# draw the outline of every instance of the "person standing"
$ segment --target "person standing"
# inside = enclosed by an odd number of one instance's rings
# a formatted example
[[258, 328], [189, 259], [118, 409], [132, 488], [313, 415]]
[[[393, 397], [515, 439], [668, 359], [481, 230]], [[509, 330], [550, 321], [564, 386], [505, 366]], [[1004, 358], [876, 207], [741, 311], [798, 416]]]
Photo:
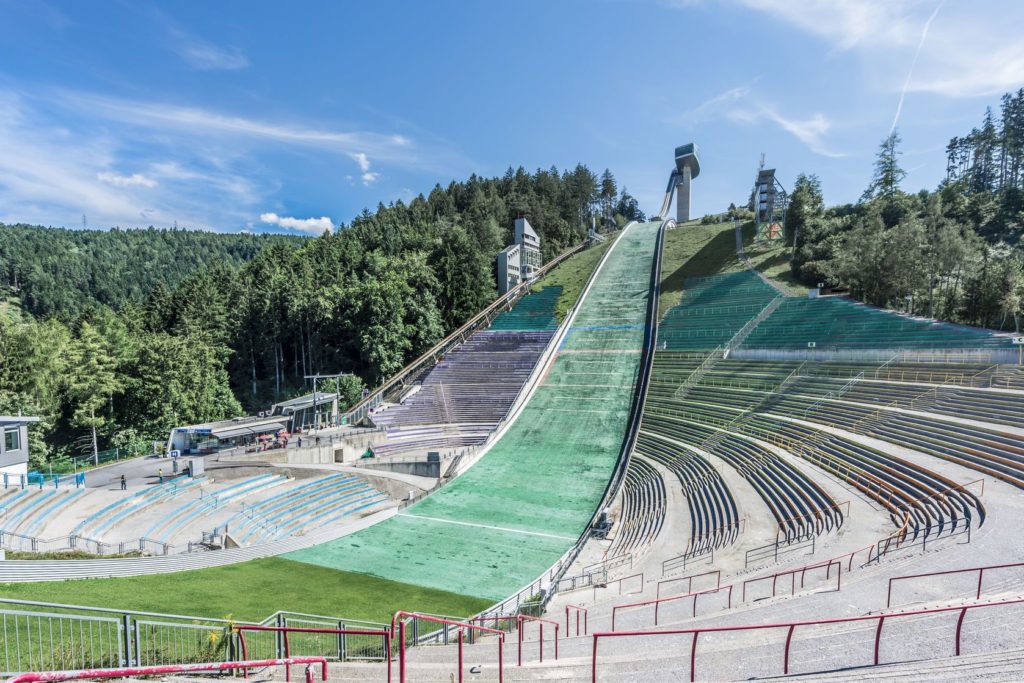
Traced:
[[126, 491], [127, 488], [127, 484], [126, 477], [123, 473], [120, 478], [120, 487], [121, 491]]
[[158, 468], [158, 479], [160, 484], [164, 483], [164, 478], [162, 470], [162, 468]]

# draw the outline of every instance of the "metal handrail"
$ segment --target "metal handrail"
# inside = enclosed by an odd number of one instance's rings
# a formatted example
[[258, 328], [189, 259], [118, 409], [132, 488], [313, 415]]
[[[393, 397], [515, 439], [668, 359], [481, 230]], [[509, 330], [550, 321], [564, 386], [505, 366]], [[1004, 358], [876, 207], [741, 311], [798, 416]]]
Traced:
[[[62, 681], [103, 678], [123, 678], [135, 676], [155, 676], [178, 673], [183, 673], [242, 670], [246, 671], [250, 668], [264, 668], [274, 666], [289, 666], [295, 664], [319, 664], [321, 668], [321, 681], [327, 681], [327, 660], [323, 657], [297, 657], [293, 658], [256, 660], [248, 661], [200, 663], [151, 666], [141, 667], [124, 667], [108, 669], [90, 669], [63, 671], [23, 673], [8, 679], [7, 683], [53, 683]], [[313, 680], [312, 675], [307, 675], [307, 683]]]
[[881, 636], [886, 619], [891, 619], [951, 612], [960, 612], [955, 631], [955, 656], [961, 655], [961, 632], [964, 618], [968, 610], [1010, 605], [1024, 603], [1024, 598], [1002, 601], [870, 615], [814, 620], [761, 624], [754, 624], [686, 629], [671, 629], [648, 631], [601, 632], [592, 634], [593, 644], [591, 666], [591, 683], [597, 683], [597, 666], [598, 642], [601, 638], [662, 636], [669, 635], [692, 635], [690, 654], [690, 682], [695, 681], [697, 644], [699, 635], [703, 633], [712, 633], [780, 629], [787, 628], [783, 664], [783, 674], [789, 675], [789, 653], [793, 634], [797, 627], [802, 627], [871, 621], [877, 622], [874, 639], [874, 656], [872, 665], [877, 666], [880, 660], [879, 656]]

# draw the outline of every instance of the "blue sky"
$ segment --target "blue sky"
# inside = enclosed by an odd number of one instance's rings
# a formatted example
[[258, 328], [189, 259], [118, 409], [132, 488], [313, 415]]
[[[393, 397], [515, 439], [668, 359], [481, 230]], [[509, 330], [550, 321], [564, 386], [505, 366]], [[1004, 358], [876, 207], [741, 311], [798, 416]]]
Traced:
[[944, 147], [950, 136], [967, 133], [1004, 91], [1024, 86], [1024, 3], [1014, 0], [526, 0], [514, 2], [145, 2], [59, 2], [0, 0], [0, 221], [80, 226], [85, 213], [89, 227], [184, 226], [220, 230], [282, 230], [315, 234], [380, 203], [403, 199], [473, 173], [500, 176], [509, 165], [535, 169], [586, 163], [598, 172], [608, 166], [649, 212], [657, 209], [676, 145], [693, 140], [701, 146], [703, 169], [693, 191], [696, 213], [714, 212], [746, 200], [762, 151], [787, 187], [799, 171], [820, 174], [828, 203], [855, 201], [867, 184], [877, 144], [891, 131], [898, 107], [908, 190], [935, 186], [944, 174]]

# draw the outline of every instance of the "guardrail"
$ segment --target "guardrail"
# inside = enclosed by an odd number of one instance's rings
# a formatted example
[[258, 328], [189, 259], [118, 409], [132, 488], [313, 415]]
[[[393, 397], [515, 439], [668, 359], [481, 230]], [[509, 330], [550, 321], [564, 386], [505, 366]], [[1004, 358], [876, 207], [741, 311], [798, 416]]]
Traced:
[[[25, 673], [10, 678], [6, 683], [53, 683], [62, 681], [105, 678], [123, 678], [137, 676], [156, 676], [180, 673], [231, 671], [241, 669], [246, 672], [249, 668], [265, 668], [275, 666], [289, 666], [293, 664], [319, 664], [321, 668], [321, 681], [327, 681], [327, 660], [322, 657], [297, 657], [288, 659], [272, 659], [234, 662], [216, 662], [166, 665], [142, 667], [126, 667], [107, 669], [94, 669]], [[311, 669], [307, 669], [306, 682], [310, 683], [314, 680]]]
[[643, 592], [644, 576], [645, 576], [643, 572], [635, 574], [610, 581], [603, 585], [595, 586], [593, 590], [593, 599], [596, 599], [598, 589], [609, 588], [612, 584], [617, 584], [618, 588], [618, 594], [620, 597], [623, 593], [623, 583], [630, 580], [638, 578], [640, 579], [640, 589], [632, 592], [633, 594]]
[[989, 608], [1024, 603], [1024, 599], [1014, 599], [1004, 601], [872, 615], [827, 619], [777, 623], [682, 629], [669, 629], [654, 631], [599, 632], [593, 634], [591, 669], [591, 683], [597, 683], [598, 644], [600, 639], [691, 635], [690, 660], [690, 682], [695, 681], [698, 638], [701, 634], [783, 629], [787, 631], [783, 655], [783, 675], [789, 675], [789, 655], [794, 632], [798, 628], [865, 622], [877, 622], [874, 638], [872, 666], [877, 666], [880, 662], [879, 652], [884, 623], [888, 620], [942, 613], [959, 612], [954, 639], [956, 656], [961, 655], [961, 634], [964, 618], [969, 610]]
[[[283, 649], [283, 662], [292, 659], [290, 634], [318, 634], [335, 636], [335, 641], [331, 646], [337, 648], [337, 661], [345, 661], [348, 649], [347, 636], [365, 636], [382, 638], [383, 646], [380, 658], [387, 661], [387, 680], [391, 681], [391, 634], [388, 629], [317, 628], [280, 626], [253, 625], [236, 625], [231, 628], [238, 637], [242, 660], [249, 660], [249, 648], [245, 636], [245, 632], [267, 632], [281, 635], [280, 641], [275, 643], [275, 649]], [[290, 682], [291, 666], [285, 665], [285, 680]], [[248, 671], [243, 669], [243, 677], [248, 678]]]
[[[0, 676], [44, 668], [83, 669], [117, 666], [146, 666], [188, 662], [200, 662], [222, 657], [225, 661], [237, 659], [238, 643], [232, 628], [238, 626], [286, 626], [303, 625], [382, 630], [386, 625], [363, 621], [290, 612], [276, 612], [259, 624], [203, 617], [0, 598], [0, 613]], [[278, 642], [269, 653], [271, 657], [281, 659], [283, 652]], [[354, 648], [349, 647], [347, 658], [351, 659]]]
[[836, 591], [841, 590], [841, 574], [843, 562], [847, 562], [847, 573], [851, 572], [853, 568], [853, 559], [860, 553], [867, 553], [867, 559], [864, 564], [868, 564], [871, 560], [871, 554], [874, 544], [825, 560], [803, 566], [777, 572], [767, 575], [744, 580], [741, 589], [741, 602], [746, 602], [747, 585], [769, 580], [773, 580], [771, 598], [776, 596], [777, 579], [786, 576], [792, 576], [791, 582], [792, 586], [791, 593], [795, 591], [795, 575], [800, 574], [800, 587], [803, 588], [805, 584], [806, 572], [826, 567], [826, 580], [831, 579], [831, 569], [833, 565], [837, 566], [837, 570], [840, 574], [837, 580]]
[[575, 633], [576, 637], [580, 635], [580, 619], [581, 613], [583, 618], [583, 633], [585, 636], [588, 632], [587, 618], [588, 620], [588, 610], [584, 607], [571, 604], [565, 605], [566, 631], [566, 637], [570, 637], [570, 610], [574, 611], [576, 616]]
[[685, 570], [687, 566], [690, 562], [703, 558], [707, 558], [707, 564], [713, 564], [714, 560], [714, 547], [706, 550], [697, 552], [689, 551], [675, 557], [666, 559], [662, 563], [662, 575], [680, 569]]
[[985, 571], [992, 571], [1002, 569], [1024, 567], [1024, 562], [1014, 563], [941, 571], [894, 577], [890, 577], [888, 581], [886, 607], [889, 608], [891, 604], [893, 582], [900, 581], [938, 576], [942, 576], [977, 572], [978, 576], [975, 599], [981, 599], [983, 579]]
[[720, 587], [721, 574], [721, 570], [713, 570], [706, 572], [682, 577], [678, 577], [660, 580], [657, 585], [656, 590], [656, 597], [660, 599], [661, 595], [662, 586], [671, 583], [687, 581], [687, 586], [685, 593], [692, 593], [692, 587], [693, 579], [700, 578], [707, 576], [715, 576], [715, 588]]
[[554, 625], [554, 657], [557, 662], [558, 656], [558, 652], [559, 622], [534, 616], [522, 614], [516, 614], [516, 625], [518, 637], [518, 653], [517, 666], [522, 666], [522, 654], [524, 638], [524, 622], [528, 621], [537, 623], [539, 626], [539, 662], [543, 663], [544, 657], [544, 624]]
[[396, 636], [396, 628], [399, 645], [399, 683], [406, 683], [406, 639], [405, 624], [408, 619], [421, 620], [441, 624], [446, 627], [453, 626], [457, 631], [458, 653], [458, 682], [463, 683], [463, 636], [465, 631], [496, 634], [498, 638], [498, 650], [497, 654], [499, 683], [503, 683], [503, 652], [505, 631], [461, 621], [412, 612], [398, 611], [392, 618], [391, 627], [392, 641]]
[[732, 609], [732, 600], [733, 584], [727, 585], [687, 594], [627, 604], [612, 606], [611, 630], [615, 631], [616, 616], [619, 610], [632, 609], [654, 605], [654, 626], [658, 625], [660, 606], [668, 602], [676, 602], [692, 598], [692, 619], [697, 617], [697, 603], [700, 595], [717, 594], [726, 590], [728, 602], [726, 609]]

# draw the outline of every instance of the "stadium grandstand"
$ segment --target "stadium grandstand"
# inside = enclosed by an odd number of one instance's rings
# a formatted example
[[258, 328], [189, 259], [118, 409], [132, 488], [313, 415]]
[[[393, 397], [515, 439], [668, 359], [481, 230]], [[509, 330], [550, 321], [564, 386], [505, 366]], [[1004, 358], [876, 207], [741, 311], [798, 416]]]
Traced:
[[[563, 289], [540, 282], [529, 296], [503, 301], [494, 313], [360, 407], [371, 426], [354, 427], [375, 466], [441, 451], [458, 452], [459, 466], [409, 497], [405, 493], [419, 478], [340, 464], [256, 461], [250, 453], [228, 466], [135, 488], [106, 504], [88, 487], [14, 485], [0, 493], [5, 548], [34, 551], [32, 538], [107, 539], [114, 529], [136, 529], [142, 551], [182, 544], [196, 528], [220, 549], [89, 560], [8, 560], [0, 564], [4, 638], [0, 666], [6, 674], [104, 668], [110, 676], [161, 674], [190, 677], [198, 667], [251, 671], [276, 680], [312, 664], [305, 675], [339, 681], [677, 680], [1019, 680], [1024, 664], [1024, 543], [1017, 527], [1024, 511], [1024, 377], [1010, 336], [876, 309], [842, 297], [796, 298], [739, 259], [735, 272], [680, 246], [696, 231], [743, 241], [739, 226], [682, 224], [661, 220], [630, 223], [608, 242], [566, 318], [555, 315]], [[658, 319], [662, 285], [676, 276], [682, 296]]]

